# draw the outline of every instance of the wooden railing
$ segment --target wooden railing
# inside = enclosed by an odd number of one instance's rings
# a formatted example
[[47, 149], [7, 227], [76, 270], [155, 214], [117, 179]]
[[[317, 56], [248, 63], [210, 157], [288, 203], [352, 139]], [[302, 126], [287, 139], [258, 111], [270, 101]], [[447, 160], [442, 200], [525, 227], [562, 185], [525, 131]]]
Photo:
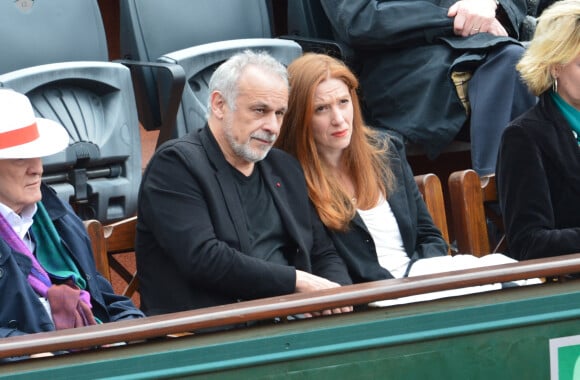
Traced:
[[119, 342], [133, 342], [198, 330], [298, 314], [351, 305], [356, 305], [437, 291], [538, 277], [543, 278], [557, 277], [573, 273], [580, 273], [580, 253], [565, 256], [492, 266], [489, 267], [428, 275], [404, 279], [387, 280], [354, 285], [308, 293], [287, 295], [221, 306], [105, 324], [94, 326], [5, 338], [0, 340], [0, 358], [29, 355], [38, 353], [86, 349]]

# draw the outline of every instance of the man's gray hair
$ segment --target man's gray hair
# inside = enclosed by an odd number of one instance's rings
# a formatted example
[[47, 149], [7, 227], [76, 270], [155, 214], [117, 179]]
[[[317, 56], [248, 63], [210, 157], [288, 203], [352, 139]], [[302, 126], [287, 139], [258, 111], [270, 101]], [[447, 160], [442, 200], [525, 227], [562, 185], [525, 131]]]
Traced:
[[[238, 83], [241, 75], [248, 66], [254, 66], [259, 68], [266, 72], [279, 76], [289, 87], [287, 68], [266, 52], [262, 51], [257, 52], [250, 50], [246, 50], [232, 56], [218, 67], [210, 78], [209, 86], [209, 94], [218, 91], [221, 93], [230, 109], [235, 110], [235, 105], [238, 94]], [[207, 115], [211, 115], [211, 97], [208, 101], [208, 106]]]

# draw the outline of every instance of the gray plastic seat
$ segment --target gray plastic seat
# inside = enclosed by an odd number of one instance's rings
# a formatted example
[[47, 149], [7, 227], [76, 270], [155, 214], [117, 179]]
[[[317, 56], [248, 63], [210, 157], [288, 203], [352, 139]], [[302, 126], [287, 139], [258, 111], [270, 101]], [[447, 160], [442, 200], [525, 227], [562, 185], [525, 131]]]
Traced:
[[[303, 53], [300, 45], [292, 41], [272, 38], [269, 11], [265, 0], [174, 0], [170, 4], [155, 0], [121, 0], [121, 50], [124, 58], [139, 61], [159, 62], [180, 65], [185, 72], [186, 83], [182, 96], [172, 136], [180, 136], [190, 131], [205, 126], [208, 93], [207, 87], [210, 76], [219, 64], [237, 52], [247, 49], [267, 51], [283, 63], [288, 64]], [[143, 70], [140, 75], [143, 82], [143, 92], [136, 95], [140, 111], [140, 120], [146, 129], [158, 129], [163, 122], [159, 114], [154, 114], [159, 108], [159, 103], [165, 103], [167, 96], [163, 86], [156, 85], [154, 74]]]
[[81, 218], [108, 222], [134, 215], [136, 211], [138, 189], [141, 178], [141, 146], [138, 119], [130, 70], [120, 63], [108, 62], [106, 38], [97, 0], [35, 0], [30, 9], [20, 10], [18, 2], [8, 1], [0, 2], [0, 86], [13, 89], [29, 97], [38, 116], [58, 121], [67, 129], [71, 143], [65, 151], [43, 159], [44, 167], [43, 181], [56, 190], [59, 197], [66, 202], [70, 202]]

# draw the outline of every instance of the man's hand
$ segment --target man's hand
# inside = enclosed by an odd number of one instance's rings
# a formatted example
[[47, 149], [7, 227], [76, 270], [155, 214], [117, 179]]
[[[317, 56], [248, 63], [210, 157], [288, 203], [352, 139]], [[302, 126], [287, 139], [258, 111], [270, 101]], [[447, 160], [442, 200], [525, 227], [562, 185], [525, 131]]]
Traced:
[[465, 37], [479, 33], [486, 32], [498, 36], [508, 36], [507, 31], [495, 17], [496, 10], [497, 6], [494, 0], [459, 0], [448, 9], [448, 17], [454, 17], [454, 34]]
[[[300, 270], [296, 270], [296, 283], [295, 292], [299, 293], [339, 287], [341, 285], [323, 278]], [[321, 312], [311, 313], [305, 313], [305, 316], [312, 316], [336, 314], [350, 312], [353, 310], [352, 306], [325, 310]]]

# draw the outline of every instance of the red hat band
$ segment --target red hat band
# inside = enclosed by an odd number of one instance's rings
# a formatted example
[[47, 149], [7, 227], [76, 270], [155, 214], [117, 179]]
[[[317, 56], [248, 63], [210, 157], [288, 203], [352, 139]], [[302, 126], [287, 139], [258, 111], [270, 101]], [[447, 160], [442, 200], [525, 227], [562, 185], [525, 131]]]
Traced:
[[5, 132], [0, 132], [0, 149], [4, 149], [13, 147], [25, 144], [33, 141], [39, 138], [39, 134], [36, 122], [28, 126], [21, 128]]

